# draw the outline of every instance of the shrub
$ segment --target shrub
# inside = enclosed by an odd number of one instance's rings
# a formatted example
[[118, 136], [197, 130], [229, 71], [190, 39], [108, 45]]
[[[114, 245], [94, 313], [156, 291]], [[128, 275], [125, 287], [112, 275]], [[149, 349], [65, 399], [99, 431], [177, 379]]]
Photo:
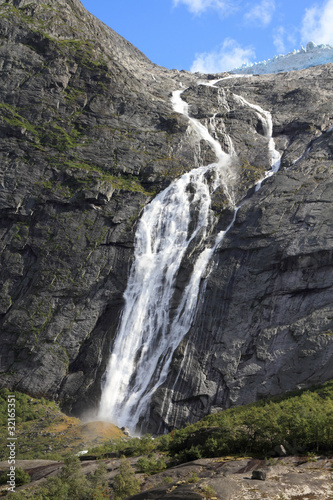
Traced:
[[333, 449], [333, 382], [331, 381], [317, 388], [257, 402], [246, 406], [229, 409], [219, 413], [210, 415], [195, 424], [171, 432], [167, 441], [163, 436], [160, 449], [168, 448], [170, 454], [177, 457], [178, 462], [185, 462], [204, 457], [213, 457], [231, 454], [243, 454], [266, 455], [278, 445], [284, 445], [287, 450], [294, 453], [331, 453]]
[[129, 496], [134, 495], [140, 492], [140, 480], [135, 477], [135, 473], [128, 459], [122, 459], [122, 461], [119, 474], [116, 475], [113, 481], [113, 485], [112, 486], [114, 494], [112, 497], [115, 500], [122, 500]]
[[165, 476], [163, 479], [162, 483], [165, 484], [170, 484], [174, 482], [174, 479], [170, 476]]
[[188, 477], [187, 482], [188, 483], [196, 483], [200, 481], [200, 479], [196, 473], [194, 471], [191, 476]]
[[200, 488], [200, 492], [203, 496], [204, 498], [209, 499], [217, 498], [215, 490], [207, 484], [203, 484]]
[[[16, 467], [15, 472], [15, 480], [16, 486], [20, 486], [24, 484], [26, 484], [30, 482], [30, 478], [29, 474], [19, 467]], [[9, 469], [6, 470], [1, 472], [0, 475], [0, 485], [7, 484], [8, 478]]]
[[43, 486], [15, 493], [15, 498], [19, 500], [23, 499], [44, 500], [102, 500], [109, 497], [109, 493], [106, 482], [104, 478], [105, 466], [100, 466], [93, 474], [85, 476], [82, 472], [81, 468], [81, 464], [77, 456], [67, 456], [61, 472], [59, 476], [48, 479]]
[[137, 463], [139, 471], [148, 474], [155, 474], [167, 468], [165, 461], [162, 457], [157, 457], [156, 455], [150, 458], [144, 457], [139, 459]]

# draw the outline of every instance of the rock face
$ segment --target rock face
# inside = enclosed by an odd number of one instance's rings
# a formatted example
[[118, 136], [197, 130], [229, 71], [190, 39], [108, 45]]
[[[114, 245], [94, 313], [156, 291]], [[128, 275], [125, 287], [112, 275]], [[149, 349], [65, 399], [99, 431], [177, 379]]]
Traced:
[[[0, 114], [1, 172], [0, 206], [1, 214], [1, 281], [0, 312], [2, 384], [36, 395], [59, 396], [68, 410], [73, 406], [77, 414], [90, 403], [96, 406], [110, 345], [117, 323], [133, 249], [135, 223], [142, 209], [155, 193], [183, 170], [191, 169], [195, 160], [193, 150], [185, 137], [187, 123], [173, 112], [168, 100], [169, 87], [175, 87], [174, 74], [155, 67], [145, 56], [87, 12], [78, 1], [54, 1], [44, 2], [16, 1], [0, 2], [1, 66]], [[151, 86], [157, 79], [166, 81], [165, 86]]]
[[[174, 357], [173, 374], [166, 385], [155, 395], [150, 420], [160, 421], [161, 401], [171, 397], [170, 390], [176, 380], [168, 416], [173, 425], [200, 418], [205, 412], [249, 402], [269, 395], [286, 392], [298, 387], [306, 387], [332, 377], [332, 206], [333, 194], [331, 174], [332, 166], [332, 106], [326, 99], [332, 66], [323, 66], [295, 73], [254, 77], [250, 80], [225, 81], [218, 84], [272, 111], [276, 144], [283, 153], [281, 170], [277, 175], [266, 180], [260, 191], [246, 198], [237, 215], [236, 223], [215, 255], [214, 264], [205, 284], [201, 308], [186, 338], [180, 345]], [[240, 158], [249, 143], [245, 135], [233, 137]], [[186, 344], [188, 364], [182, 358]], [[243, 115], [242, 120], [249, 123], [250, 119]], [[255, 141], [255, 132], [252, 128], [252, 141]]]
[[[197, 313], [189, 332], [176, 351], [167, 382], [153, 395], [148, 430], [168, 429], [199, 418], [208, 412], [325, 381], [333, 377], [332, 205], [333, 117], [332, 64], [295, 72], [221, 80], [214, 86], [197, 85], [214, 77], [167, 70], [151, 63], [143, 54], [87, 12], [78, 0], [0, 1], [1, 66], [0, 113], [1, 179], [0, 189], [1, 279], [0, 304], [1, 360], [1, 386], [59, 399], [64, 409], [77, 415], [97, 407], [102, 379], [121, 312], [124, 291], [133, 254], [136, 223], [144, 206], [162, 189], [183, 172], [215, 160], [210, 147], [196, 136], [185, 117], [173, 111], [170, 100], [172, 90], [187, 88], [182, 97], [190, 104], [190, 114], [201, 120], [220, 141], [223, 149], [230, 153], [229, 135], [236, 153], [233, 186], [236, 202], [243, 200], [234, 225], [215, 254], [199, 297]], [[272, 113], [275, 144], [282, 155], [281, 170], [256, 192], [253, 187], [270, 165], [268, 142], [259, 113], [234, 96], [240, 96]], [[230, 223], [231, 211], [221, 190], [216, 191], [213, 206], [217, 221], [213, 233]], [[180, 274], [184, 283], [191, 270], [191, 261], [184, 262]], [[162, 401], [169, 401], [167, 415]]]

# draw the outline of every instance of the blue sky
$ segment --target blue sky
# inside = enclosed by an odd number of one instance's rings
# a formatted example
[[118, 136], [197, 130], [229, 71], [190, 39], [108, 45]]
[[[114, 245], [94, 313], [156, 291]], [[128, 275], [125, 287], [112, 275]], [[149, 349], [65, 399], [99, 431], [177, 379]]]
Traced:
[[318, 44], [324, 43], [333, 45], [333, 0], [160, 0], [81, 0], [84, 6], [93, 14], [133, 44], [155, 63], [165, 67], [205, 72], [219, 72], [237, 67], [243, 63], [263, 61], [278, 54], [285, 54], [304, 45], [311, 40]]

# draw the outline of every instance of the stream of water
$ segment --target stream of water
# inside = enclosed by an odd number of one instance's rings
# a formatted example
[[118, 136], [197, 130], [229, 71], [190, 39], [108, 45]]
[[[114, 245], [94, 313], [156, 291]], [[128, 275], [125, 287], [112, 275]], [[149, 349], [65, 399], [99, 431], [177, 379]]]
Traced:
[[[145, 208], [136, 232], [134, 261], [130, 273], [124, 297], [125, 305], [107, 369], [99, 411], [99, 418], [112, 421], [118, 425], [129, 427], [131, 431], [135, 430], [140, 419], [144, 417], [149, 409], [151, 397], [159, 386], [164, 383], [167, 377], [173, 353], [188, 331], [195, 314], [201, 281], [214, 252], [234, 223], [238, 209], [235, 205], [230, 180], [231, 156], [223, 151], [219, 142], [211, 136], [207, 128], [197, 120], [189, 116], [189, 106], [181, 97], [182, 91], [174, 91], [172, 97], [173, 110], [186, 116], [199, 141], [203, 140], [210, 145], [216, 156], [216, 163], [194, 169], [174, 181]], [[204, 247], [204, 243], [214, 223], [215, 218], [211, 209], [211, 197], [214, 191], [221, 185], [234, 212], [233, 220], [225, 230], [218, 233], [211, 247]], [[194, 261], [193, 271], [177, 305], [174, 299], [176, 280], [183, 260], [191, 245], [202, 250], [191, 254]], [[247, 103], [243, 98], [236, 96], [240, 103], [254, 108], [261, 116], [269, 142], [269, 147], [272, 157], [272, 164], [277, 165], [277, 157], [272, 134], [272, 121], [269, 113], [254, 105]]]

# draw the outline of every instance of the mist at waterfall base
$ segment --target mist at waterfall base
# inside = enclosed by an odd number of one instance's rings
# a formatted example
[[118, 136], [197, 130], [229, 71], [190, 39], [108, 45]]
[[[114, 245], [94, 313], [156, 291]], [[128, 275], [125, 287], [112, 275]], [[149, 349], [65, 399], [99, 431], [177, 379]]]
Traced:
[[[196, 134], [198, 142], [204, 140], [210, 145], [217, 158], [216, 163], [194, 169], [175, 180], [146, 207], [137, 227], [134, 259], [124, 296], [125, 304], [104, 380], [98, 418], [129, 428], [132, 434], [149, 427], [148, 418], [151, 398], [157, 389], [166, 381], [173, 354], [189, 330], [196, 313], [201, 284], [214, 252], [234, 223], [239, 209], [235, 204], [232, 187], [237, 178], [232, 170], [234, 147], [229, 155], [223, 151], [219, 142], [215, 140], [203, 124], [190, 116], [187, 103], [181, 99], [181, 90], [173, 92], [172, 99], [173, 110], [187, 117], [192, 133]], [[213, 245], [205, 248], [205, 241], [217, 221], [211, 209], [211, 196], [217, 188], [222, 187], [234, 214], [233, 219], [227, 228], [216, 235]], [[262, 122], [271, 158], [271, 168], [265, 176], [272, 175], [279, 167], [279, 156], [272, 138], [272, 121], [270, 113], [238, 96], [233, 96], [242, 105], [254, 108]], [[183, 260], [191, 256], [194, 260], [192, 274], [177, 305], [174, 295], [177, 276]], [[164, 397], [162, 408], [165, 412], [164, 419], [167, 424], [173, 388]], [[257, 186], [258, 190], [261, 185], [262, 179]]]

